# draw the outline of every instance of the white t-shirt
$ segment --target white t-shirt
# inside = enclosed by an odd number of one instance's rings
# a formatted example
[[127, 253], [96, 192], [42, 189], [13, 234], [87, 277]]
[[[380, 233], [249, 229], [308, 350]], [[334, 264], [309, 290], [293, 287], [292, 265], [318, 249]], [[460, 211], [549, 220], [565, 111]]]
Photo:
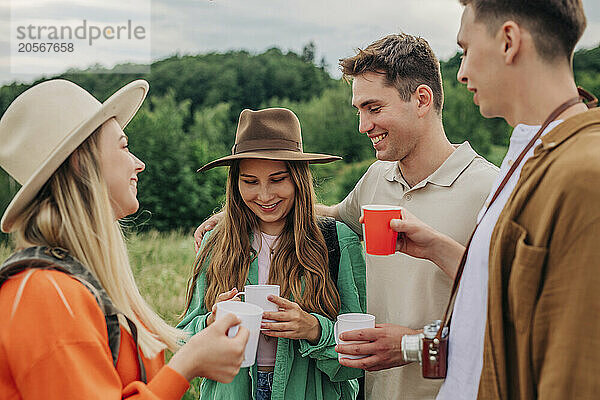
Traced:
[[[274, 249], [277, 243], [278, 236], [270, 235], [258, 231], [255, 232], [252, 246], [258, 253], [258, 284], [267, 284], [271, 261], [271, 249]], [[276, 357], [277, 338], [270, 337], [260, 334], [259, 337], [257, 353], [257, 366], [274, 366]]]
[[[491, 236], [499, 216], [515, 187], [524, 164], [533, 154], [535, 147], [541, 143], [539, 139], [526, 155], [484, 217], [483, 215], [491, 198], [508, 172], [517, 157], [540, 128], [540, 126], [517, 125], [511, 135], [509, 149], [503, 161], [497, 178], [483, 208], [478, 215], [479, 225], [472, 240], [453, 311], [449, 340], [448, 367], [447, 376], [436, 399], [447, 400], [476, 399], [477, 397], [482, 366], [485, 328], [487, 316], [488, 268]], [[553, 121], [542, 134], [546, 134], [563, 121]]]

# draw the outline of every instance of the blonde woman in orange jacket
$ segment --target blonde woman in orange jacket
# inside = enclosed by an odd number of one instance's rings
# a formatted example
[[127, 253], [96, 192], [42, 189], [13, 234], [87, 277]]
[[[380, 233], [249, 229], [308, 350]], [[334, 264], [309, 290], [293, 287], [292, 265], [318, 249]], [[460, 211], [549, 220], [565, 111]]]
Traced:
[[[192, 337], [181, 347], [185, 335], [165, 322], [149, 308], [141, 296], [134, 281], [118, 220], [138, 210], [137, 177], [145, 168], [145, 164], [131, 153], [123, 129], [141, 105], [149, 87], [145, 81], [133, 81], [102, 103], [80, 87], [66, 80], [52, 80], [34, 86], [15, 99], [0, 120], [0, 166], [22, 185], [3, 215], [1, 225], [3, 232], [13, 232], [18, 251], [9, 261], [30, 254], [50, 258], [50, 266], [42, 269], [15, 262], [20, 272], [9, 274], [10, 262], [5, 263], [0, 272], [0, 397], [4, 399], [180, 399], [188, 387], [188, 381], [197, 376], [203, 376], [223, 382], [230, 382], [239, 370], [248, 333], [244, 328], [235, 338], [228, 338], [225, 331], [240, 321], [231, 316]], [[118, 310], [117, 343], [110, 331], [106, 307]], [[68, 260], [79, 267], [82, 275], [78, 277], [53, 268]], [[165, 348], [177, 352], [166, 366], [164, 358]]]

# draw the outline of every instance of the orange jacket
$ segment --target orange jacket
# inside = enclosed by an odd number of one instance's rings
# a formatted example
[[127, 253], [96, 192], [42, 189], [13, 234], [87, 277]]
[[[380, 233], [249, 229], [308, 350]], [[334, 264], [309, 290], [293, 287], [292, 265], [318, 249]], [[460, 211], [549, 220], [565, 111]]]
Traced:
[[122, 399], [180, 399], [190, 385], [179, 373], [164, 364], [164, 352], [160, 353], [151, 359], [143, 358], [147, 373], [148, 384], [141, 383], [134, 344], [131, 336], [122, 328], [119, 358], [115, 369], [108, 344], [106, 323], [102, 312], [93, 296], [81, 283], [61, 272], [46, 270], [36, 270], [25, 284], [20, 300], [15, 307], [15, 300], [27, 272], [20, 273], [5, 283], [0, 290], [0, 399]]

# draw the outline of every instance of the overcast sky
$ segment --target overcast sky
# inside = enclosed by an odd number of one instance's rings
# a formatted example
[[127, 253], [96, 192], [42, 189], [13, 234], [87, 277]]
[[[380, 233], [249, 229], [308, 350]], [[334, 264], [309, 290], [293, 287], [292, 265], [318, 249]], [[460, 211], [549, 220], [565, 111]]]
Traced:
[[[154, 61], [176, 53], [187, 54], [244, 49], [259, 53], [274, 46], [299, 52], [305, 44], [313, 40], [317, 49], [316, 60], [324, 57], [332, 73], [337, 76], [337, 59], [353, 54], [356, 47], [363, 47], [384, 35], [401, 31], [425, 37], [442, 60], [457, 52], [456, 39], [462, 8], [457, 0], [237, 0], [0, 0], [0, 85], [15, 80], [30, 81], [43, 75], [52, 75], [73, 67], [84, 68], [95, 63], [110, 67], [117, 63]], [[97, 39], [90, 47], [89, 38], [75, 42], [75, 51], [71, 53], [15, 53], [19, 42], [36, 42], [30, 38], [17, 40], [17, 26], [81, 26], [84, 19], [90, 24], [101, 29], [127, 24], [127, 20], [145, 29], [144, 38], [139, 40], [115, 40]], [[588, 27], [578, 47], [596, 47], [600, 41], [600, 0], [582, 0], [588, 19]]]

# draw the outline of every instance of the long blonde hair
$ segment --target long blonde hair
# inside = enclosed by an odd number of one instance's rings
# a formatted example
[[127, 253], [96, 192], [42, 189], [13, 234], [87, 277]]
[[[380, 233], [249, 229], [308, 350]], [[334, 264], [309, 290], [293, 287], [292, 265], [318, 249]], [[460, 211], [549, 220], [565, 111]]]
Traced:
[[[329, 274], [327, 247], [322, 233], [318, 226], [314, 208], [315, 196], [308, 162], [291, 162], [286, 162], [292, 180], [296, 188], [295, 193], [294, 206], [286, 218], [285, 226], [276, 245], [270, 267], [268, 282], [272, 284], [279, 284], [282, 297], [291, 298], [301, 306], [303, 310], [325, 315], [334, 320], [340, 308], [340, 298], [335, 284]], [[246, 281], [251, 263], [258, 256], [251, 247], [250, 234], [257, 231], [259, 224], [257, 216], [244, 204], [238, 187], [239, 170], [239, 162], [234, 162], [230, 168], [227, 184], [224, 217], [217, 225], [196, 259], [188, 286], [185, 313], [189, 309], [198, 277], [204, 267], [206, 271], [206, 290], [204, 301], [207, 310], [211, 309], [220, 293], [227, 291], [234, 287], [242, 288]]]
[[[106, 183], [102, 177], [97, 156], [99, 154], [98, 139], [100, 127], [58, 168], [35, 199], [20, 216], [16, 222], [16, 243], [18, 248], [37, 245], [65, 248], [95, 275], [116, 307], [136, 324], [138, 332], [138, 341], [141, 349], [145, 356], [151, 358], [166, 347], [174, 351], [180, 346], [180, 340], [186, 338], [184, 333], [168, 325], [150, 308], [139, 292], [131, 270], [128, 255], [119, 222], [115, 220]], [[129, 330], [127, 324], [121, 321], [122, 326]]]

